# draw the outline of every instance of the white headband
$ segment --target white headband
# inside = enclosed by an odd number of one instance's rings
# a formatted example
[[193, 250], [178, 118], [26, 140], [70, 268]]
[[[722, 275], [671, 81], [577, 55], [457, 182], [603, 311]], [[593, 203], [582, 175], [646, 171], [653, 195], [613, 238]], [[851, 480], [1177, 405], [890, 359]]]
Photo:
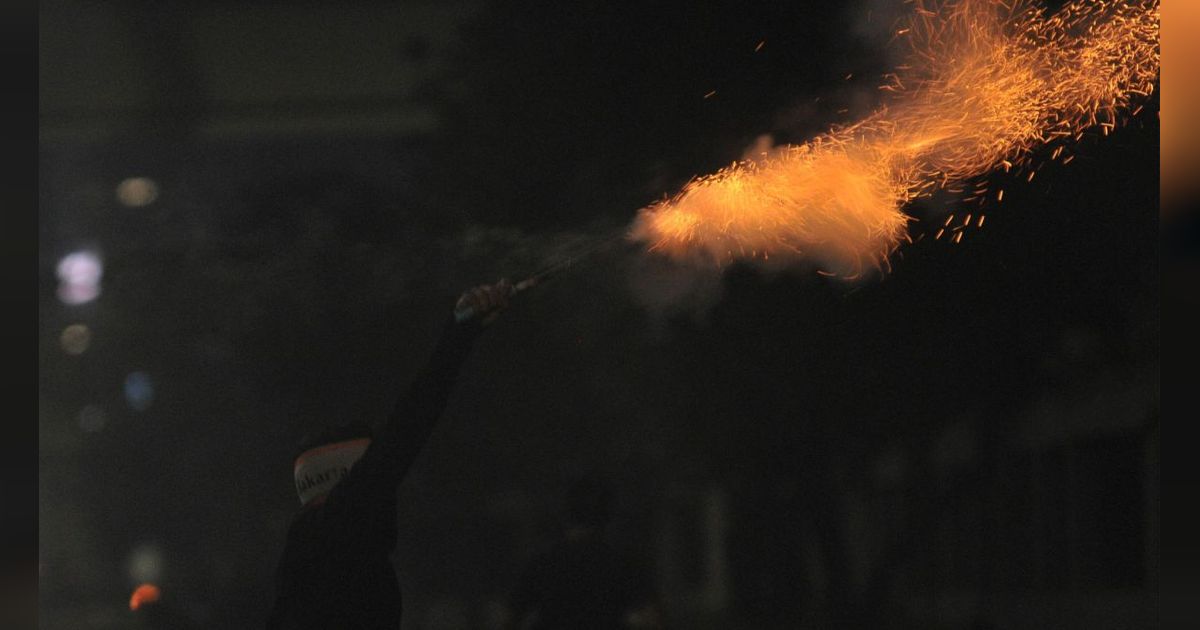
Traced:
[[302, 504], [306, 504], [315, 497], [325, 494], [345, 476], [357, 460], [361, 458], [370, 442], [369, 438], [359, 438], [323, 445], [306, 451], [296, 458], [294, 469], [294, 477], [297, 491]]

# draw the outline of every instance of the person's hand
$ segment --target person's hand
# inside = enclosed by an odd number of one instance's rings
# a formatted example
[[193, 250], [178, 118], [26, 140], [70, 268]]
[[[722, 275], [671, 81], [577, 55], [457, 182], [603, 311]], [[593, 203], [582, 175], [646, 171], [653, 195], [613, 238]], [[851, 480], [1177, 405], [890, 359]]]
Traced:
[[492, 285], [482, 285], [469, 289], [462, 294], [456, 303], [455, 308], [456, 313], [461, 312], [465, 309], [470, 309], [472, 313], [468, 320], [478, 320], [483, 325], [488, 325], [498, 317], [500, 313], [509, 306], [509, 300], [513, 292], [513, 285], [506, 279], [502, 279]]

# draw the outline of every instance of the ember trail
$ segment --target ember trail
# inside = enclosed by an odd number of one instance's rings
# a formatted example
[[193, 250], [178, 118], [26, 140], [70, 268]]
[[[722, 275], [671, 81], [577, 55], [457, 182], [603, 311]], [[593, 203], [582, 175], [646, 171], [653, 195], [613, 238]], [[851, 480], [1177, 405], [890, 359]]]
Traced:
[[907, 47], [907, 60], [879, 87], [888, 93], [884, 105], [861, 121], [829, 131], [801, 145], [784, 145], [691, 181], [677, 195], [641, 210], [630, 233], [651, 250], [681, 261], [720, 266], [740, 259], [781, 266], [814, 265], [823, 273], [853, 280], [867, 271], [886, 269], [891, 254], [909, 238], [905, 204], [943, 190], [970, 207], [1003, 197], [976, 180], [998, 169], [1036, 172], [1035, 149], [1057, 144], [1048, 159], [1070, 162], [1070, 145], [1091, 129], [1106, 135], [1124, 118], [1141, 110], [1136, 103], [1153, 93], [1159, 70], [1159, 1], [1117, 2], [1078, 0], [1051, 14], [1034, 0], [916, 0], [909, 18], [895, 29], [896, 43]]

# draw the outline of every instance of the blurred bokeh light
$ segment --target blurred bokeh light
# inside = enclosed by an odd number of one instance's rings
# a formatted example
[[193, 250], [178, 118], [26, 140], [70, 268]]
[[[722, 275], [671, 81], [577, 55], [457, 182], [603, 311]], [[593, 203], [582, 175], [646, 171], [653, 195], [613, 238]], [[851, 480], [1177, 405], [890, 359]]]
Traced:
[[128, 576], [136, 583], [156, 582], [161, 579], [163, 572], [163, 552], [161, 546], [152, 542], [138, 544], [131, 552], [127, 562]]
[[65, 327], [60, 336], [60, 344], [65, 353], [72, 355], [79, 355], [85, 352], [90, 345], [92, 336], [91, 331], [85, 324], [73, 324]]
[[122, 180], [116, 189], [116, 196], [119, 202], [128, 207], [143, 207], [151, 204], [159, 197], [159, 187], [155, 181], [146, 177], [133, 177]]
[[136, 371], [129, 374], [125, 379], [124, 390], [126, 401], [133, 410], [141, 411], [148, 409], [153, 400], [154, 390], [150, 376], [144, 372]]
[[60, 260], [56, 270], [59, 281], [58, 296], [63, 303], [70, 305], [77, 305], [89, 302], [97, 298], [100, 293], [100, 283], [103, 273], [103, 265], [98, 255], [89, 251], [79, 251], [69, 254]]
[[145, 583], [140, 585], [135, 589], [130, 598], [129, 607], [131, 611], [136, 611], [143, 606], [149, 604], [157, 602], [160, 599], [161, 593], [160, 589], [154, 584]]

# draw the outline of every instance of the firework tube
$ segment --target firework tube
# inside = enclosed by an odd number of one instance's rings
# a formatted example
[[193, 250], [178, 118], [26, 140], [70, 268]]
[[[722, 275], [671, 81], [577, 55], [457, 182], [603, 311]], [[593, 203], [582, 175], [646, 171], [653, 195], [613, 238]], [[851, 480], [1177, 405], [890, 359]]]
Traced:
[[[509, 291], [509, 297], [513, 296], [535, 285], [540, 277], [534, 276], [521, 281], [512, 286]], [[455, 321], [459, 323], [465, 322], [474, 318], [476, 314], [475, 309], [469, 306], [465, 306], [454, 310]]]
[[[509, 292], [509, 298], [535, 286], [545, 280], [568, 268], [581, 259], [598, 251], [606, 245], [626, 237], [623, 231], [618, 235], [603, 239], [580, 253], [561, 262], [555, 264], [513, 285]], [[476, 314], [474, 309], [468, 305], [461, 308], [456, 308], [454, 312], [455, 321], [461, 323], [471, 320]]]

